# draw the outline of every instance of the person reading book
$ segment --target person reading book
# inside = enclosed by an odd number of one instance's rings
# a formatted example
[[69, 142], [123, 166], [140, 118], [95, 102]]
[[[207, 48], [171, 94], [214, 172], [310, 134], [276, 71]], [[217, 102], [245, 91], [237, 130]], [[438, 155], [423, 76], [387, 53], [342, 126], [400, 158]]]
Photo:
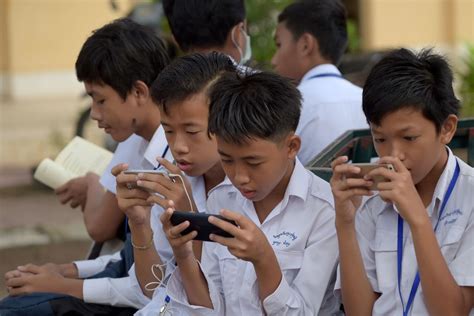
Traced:
[[[84, 83], [86, 90], [93, 99], [91, 117], [109, 134], [120, 143], [109, 166], [125, 163], [136, 169], [152, 169], [158, 166], [156, 156], [172, 159], [160, 122], [160, 112], [158, 106], [152, 100], [149, 87], [158, 74], [169, 62], [165, 46], [152, 30], [126, 19], [119, 19], [96, 30], [85, 42], [76, 61], [76, 71], [78, 79]], [[21, 314], [30, 313], [43, 315], [66, 314], [72, 311], [88, 315], [96, 313], [115, 315], [122, 313], [128, 315], [132, 314], [146, 303], [136, 295], [136, 290], [130, 280], [129, 271], [133, 263], [133, 252], [130, 239], [128, 237], [121, 252], [91, 260], [73, 262], [61, 265], [49, 264], [39, 266], [28, 264], [5, 274], [6, 284], [10, 296], [0, 302], [0, 314]], [[118, 207], [115, 191], [115, 178], [112, 174], [105, 172], [102, 181], [108, 190], [104, 195], [93, 196], [94, 192], [88, 189], [88, 198], [105, 200], [108, 209], [96, 217], [88, 219], [100, 223], [99, 228], [116, 230], [125, 217]]]

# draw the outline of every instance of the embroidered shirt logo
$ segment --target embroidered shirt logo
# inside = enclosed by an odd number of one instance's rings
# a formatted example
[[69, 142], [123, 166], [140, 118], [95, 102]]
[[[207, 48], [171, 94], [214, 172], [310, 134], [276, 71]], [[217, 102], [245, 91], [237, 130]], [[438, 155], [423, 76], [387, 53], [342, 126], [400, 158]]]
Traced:
[[446, 225], [452, 224], [457, 221], [457, 220], [463, 213], [460, 209], [456, 209], [454, 210], [446, 213], [440, 218], [440, 222], [445, 222], [443, 223], [446, 227]]
[[272, 236], [273, 238], [272, 246], [280, 246], [289, 247], [293, 241], [297, 239], [296, 233], [284, 231], [282, 233], [276, 234]]

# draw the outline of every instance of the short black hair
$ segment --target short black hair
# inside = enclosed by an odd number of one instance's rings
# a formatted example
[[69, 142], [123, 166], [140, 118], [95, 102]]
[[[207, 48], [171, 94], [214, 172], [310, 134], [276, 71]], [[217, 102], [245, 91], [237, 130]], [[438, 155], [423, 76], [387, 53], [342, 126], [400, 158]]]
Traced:
[[176, 59], [160, 73], [151, 88], [151, 95], [154, 102], [159, 105], [161, 110], [167, 113], [167, 108], [197, 93], [209, 88], [215, 80], [225, 72], [232, 72], [236, 71], [236, 67], [230, 58], [224, 54], [216, 52], [206, 54], [196, 53], [184, 56]]
[[225, 43], [227, 37], [232, 28], [239, 23], [245, 20], [246, 13], [244, 0], [163, 0], [162, 2], [164, 11], [168, 19], [169, 25], [177, 43], [183, 51], [189, 51], [193, 48], [201, 48], [222, 47]]
[[339, 0], [303, 0], [292, 3], [288, 6], [278, 15], [278, 23], [285, 23], [286, 28], [291, 32], [295, 40], [299, 39], [304, 33], [309, 33], [317, 39], [321, 56], [330, 60], [333, 64], [337, 65], [345, 51], [347, 46], [348, 38], [346, 21], [347, 13], [343, 3]]
[[124, 99], [134, 86], [135, 82], [139, 80], [150, 86], [160, 72], [169, 62], [166, 46], [160, 38], [149, 28], [125, 18], [116, 20], [94, 31], [83, 45], [75, 64], [77, 78], [81, 82], [89, 82], [109, 85]]
[[278, 142], [290, 133], [295, 131], [299, 121], [301, 106], [301, 95], [297, 88], [290, 80], [270, 72], [263, 72], [247, 74], [236, 73], [224, 74], [213, 86], [210, 93], [209, 132], [221, 138], [228, 143], [245, 144], [248, 140], [258, 138]]
[[460, 103], [453, 92], [453, 75], [448, 63], [445, 58], [435, 53], [430, 49], [423, 49], [418, 53], [403, 48], [392, 51], [378, 62], [370, 73], [363, 89], [363, 110], [368, 122], [378, 125], [386, 115], [405, 107], [412, 107], [421, 111], [425, 118], [433, 122], [438, 133], [446, 118], [451, 114], [459, 115]]

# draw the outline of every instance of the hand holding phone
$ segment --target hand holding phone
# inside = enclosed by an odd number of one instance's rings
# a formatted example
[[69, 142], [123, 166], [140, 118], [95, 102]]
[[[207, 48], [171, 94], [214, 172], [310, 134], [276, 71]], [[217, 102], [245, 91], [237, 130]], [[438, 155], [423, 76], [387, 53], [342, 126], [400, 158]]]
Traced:
[[[373, 170], [379, 168], [385, 168], [392, 171], [396, 171], [395, 170], [392, 164], [388, 164], [368, 163], [354, 163], [350, 165], [360, 168], [360, 172], [357, 174], [352, 173], [344, 175], [348, 178], [363, 178], [369, 173]], [[375, 177], [370, 177], [373, 182], [372, 186], [368, 189], [373, 190], [377, 190], [377, 186], [379, 183], [391, 181], [382, 176], [373, 176]]]
[[189, 221], [190, 225], [180, 234], [185, 235], [193, 231], [197, 231], [197, 236], [193, 239], [204, 241], [211, 241], [208, 236], [211, 234], [219, 235], [225, 237], [235, 237], [218, 227], [208, 222], [208, 217], [213, 216], [228, 222], [236, 226], [238, 225], [234, 221], [227, 219], [220, 215], [216, 215], [207, 213], [198, 213], [188, 212], [174, 211], [172, 215], [170, 220], [173, 226], [179, 225], [181, 222]]

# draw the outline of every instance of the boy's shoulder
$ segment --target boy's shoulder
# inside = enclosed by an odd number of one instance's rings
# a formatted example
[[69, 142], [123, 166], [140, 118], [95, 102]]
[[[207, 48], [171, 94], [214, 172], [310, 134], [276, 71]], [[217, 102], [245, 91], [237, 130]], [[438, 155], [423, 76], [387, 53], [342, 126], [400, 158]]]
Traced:
[[334, 198], [331, 189], [330, 184], [326, 181], [321, 178], [310, 171], [306, 170], [310, 177], [308, 183], [308, 191], [311, 197], [312, 198], [321, 200], [331, 205], [331, 207], [334, 207]]

